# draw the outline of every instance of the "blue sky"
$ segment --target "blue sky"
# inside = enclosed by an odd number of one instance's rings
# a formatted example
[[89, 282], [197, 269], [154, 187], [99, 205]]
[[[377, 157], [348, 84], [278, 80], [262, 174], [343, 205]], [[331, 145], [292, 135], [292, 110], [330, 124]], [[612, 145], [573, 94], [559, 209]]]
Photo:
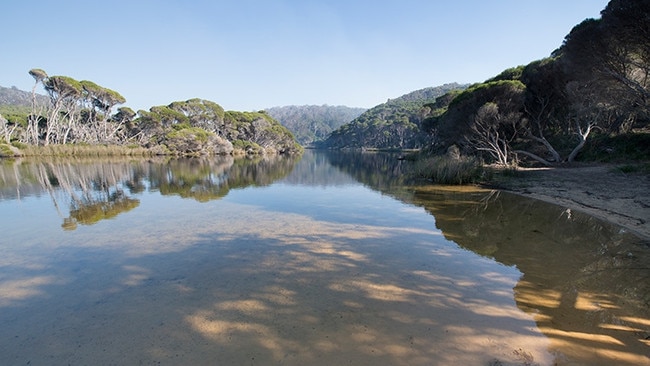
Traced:
[[80, 80], [88, 80], [121, 93], [127, 100], [126, 105], [136, 110], [197, 97], [219, 103], [227, 110], [249, 111], [284, 105], [327, 104], [369, 108], [414, 90], [454, 82], [466, 83], [484, 81], [505, 69], [546, 57], [559, 46], [572, 27], [587, 18], [598, 18], [607, 0], [237, 0], [176, 1], [166, 0], [92, 1], [6, 0], [0, 4], [0, 23], [3, 29], [0, 41], [0, 86], [31, 90], [34, 81], [28, 73], [31, 68], [42, 68], [50, 75], [65, 75]]

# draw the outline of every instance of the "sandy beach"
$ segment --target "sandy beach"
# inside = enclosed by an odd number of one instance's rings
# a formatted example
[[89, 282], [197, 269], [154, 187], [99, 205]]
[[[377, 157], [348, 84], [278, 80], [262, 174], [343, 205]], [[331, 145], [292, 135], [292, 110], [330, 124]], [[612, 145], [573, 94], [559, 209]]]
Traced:
[[646, 240], [650, 240], [650, 175], [645, 173], [624, 173], [613, 165], [602, 165], [592, 166], [582, 166], [551, 168], [521, 169], [512, 177], [498, 179], [495, 183], [496, 187], [507, 191], [561, 205], [571, 209], [580, 211], [621, 226]]

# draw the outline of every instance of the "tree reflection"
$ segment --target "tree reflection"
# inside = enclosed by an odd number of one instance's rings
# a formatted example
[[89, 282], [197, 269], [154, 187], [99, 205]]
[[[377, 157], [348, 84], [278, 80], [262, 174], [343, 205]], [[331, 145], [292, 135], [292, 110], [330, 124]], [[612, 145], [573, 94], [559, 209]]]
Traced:
[[400, 154], [394, 153], [381, 153], [354, 151], [347, 152], [328, 152], [327, 157], [331, 165], [350, 175], [358, 181], [376, 190], [382, 190], [403, 185], [406, 177], [403, 161], [398, 158]]
[[446, 237], [460, 246], [509, 266], [515, 265], [523, 274], [514, 289], [517, 305], [523, 310], [535, 315], [538, 326], [553, 342], [552, 346], [571, 359], [590, 364], [636, 364], [646, 360], [649, 317], [650, 293], [650, 259], [647, 254], [648, 244], [616, 227], [589, 216], [562, 207], [501, 192], [487, 191], [462, 192], [425, 187], [415, 188], [412, 202], [423, 207], [435, 217], [436, 225]]
[[395, 173], [403, 173], [406, 166], [391, 154], [365, 154], [359, 152], [350, 154], [338, 153], [328, 155], [332, 164], [369, 187], [408, 203], [423, 207], [435, 218], [435, 224], [445, 237], [461, 247], [509, 266], [516, 266], [523, 274], [514, 289], [516, 303], [519, 308], [534, 315], [539, 328], [552, 340], [552, 349], [581, 364], [641, 364], [647, 361], [647, 348], [650, 344], [650, 257], [648, 253], [650, 243], [596, 218], [562, 207], [502, 192], [468, 187], [419, 186], [407, 187], [403, 175], [395, 178]]
[[47, 194], [51, 198], [53, 206], [63, 221], [61, 226], [65, 230], [74, 230], [79, 225], [91, 225], [103, 220], [112, 218], [134, 209], [140, 205], [140, 201], [136, 196], [146, 191], [189, 198], [202, 202], [219, 199], [227, 195], [230, 189], [254, 185], [259, 186], [267, 185], [289, 174], [299, 157], [288, 157], [271, 156], [252, 159], [234, 159], [230, 157], [183, 159], [162, 158], [145, 160], [115, 159], [110, 160], [84, 159], [42, 159], [6, 161], [0, 166], [0, 199], [20, 199], [24, 196]]

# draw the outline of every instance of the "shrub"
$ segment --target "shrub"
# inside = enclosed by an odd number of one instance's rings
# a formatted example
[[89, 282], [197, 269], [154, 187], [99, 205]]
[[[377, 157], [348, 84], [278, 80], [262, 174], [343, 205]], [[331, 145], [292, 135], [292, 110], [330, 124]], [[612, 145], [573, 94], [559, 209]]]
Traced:
[[11, 147], [13, 146], [7, 144], [1, 143], [0, 146], [0, 157], [13, 157], [17, 155], [15, 150]]

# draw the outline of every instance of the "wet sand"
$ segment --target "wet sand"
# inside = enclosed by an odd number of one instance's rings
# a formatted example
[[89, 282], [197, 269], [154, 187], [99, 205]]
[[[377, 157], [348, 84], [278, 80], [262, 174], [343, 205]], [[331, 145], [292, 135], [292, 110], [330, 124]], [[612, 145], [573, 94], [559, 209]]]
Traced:
[[623, 227], [646, 240], [650, 240], [650, 174], [638, 173], [624, 173], [612, 165], [599, 165], [597, 166], [580, 166], [561, 168], [522, 169], [517, 172], [516, 176], [497, 180], [494, 184], [501, 189], [574, 209]]

